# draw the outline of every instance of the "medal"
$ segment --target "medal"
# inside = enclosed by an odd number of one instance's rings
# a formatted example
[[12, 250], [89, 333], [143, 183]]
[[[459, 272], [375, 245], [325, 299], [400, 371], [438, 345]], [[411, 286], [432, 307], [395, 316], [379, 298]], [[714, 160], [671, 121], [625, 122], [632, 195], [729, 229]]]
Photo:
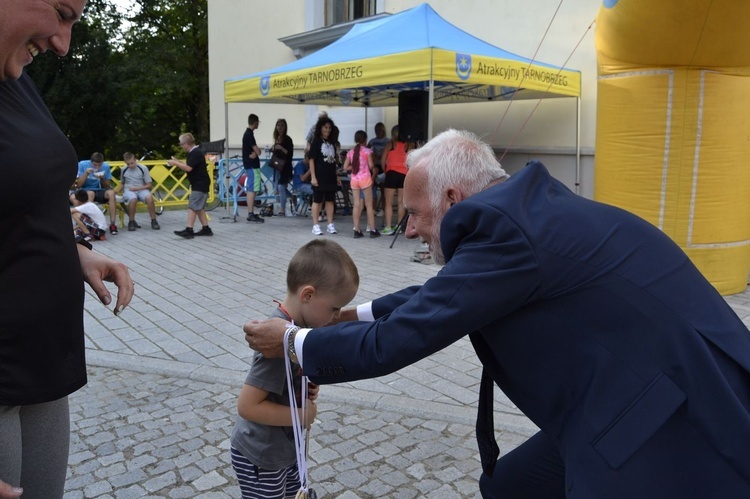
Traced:
[[[301, 486], [295, 497], [297, 499], [317, 499], [317, 495], [313, 489], [309, 487], [309, 481], [307, 465], [307, 460], [309, 449], [310, 428], [306, 426], [307, 418], [308, 388], [308, 380], [306, 376], [301, 376], [300, 410], [297, 410], [297, 405], [293, 380], [294, 374], [291, 360], [288, 349], [285, 349], [285, 360], [287, 385], [294, 437], [298, 471]], [[285, 333], [284, 344], [288, 346], [290, 334], [293, 328], [289, 327]]]

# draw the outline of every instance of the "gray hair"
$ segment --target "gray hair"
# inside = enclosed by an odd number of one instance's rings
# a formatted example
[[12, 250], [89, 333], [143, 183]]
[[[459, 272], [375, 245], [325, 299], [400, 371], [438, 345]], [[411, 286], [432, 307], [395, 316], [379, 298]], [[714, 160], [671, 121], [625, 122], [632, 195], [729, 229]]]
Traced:
[[433, 210], [437, 210], [442, 194], [449, 188], [458, 189], [466, 198], [481, 191], [491, 182], [509, 177], [498, 161], [492, 148], [486, 143], [480, 140], [478, 136], [471, 132], [448, 129], [430, 140], [424, 147], [411, 151], [407, 158], [407, 167], [411, 169], [416, 167], [427, 169], [427, 191]]

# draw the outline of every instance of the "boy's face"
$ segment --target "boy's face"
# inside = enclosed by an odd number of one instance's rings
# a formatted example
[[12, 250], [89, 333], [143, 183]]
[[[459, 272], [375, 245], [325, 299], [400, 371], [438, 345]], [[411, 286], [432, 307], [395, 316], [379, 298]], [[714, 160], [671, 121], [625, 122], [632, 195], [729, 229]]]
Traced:
[[312, 328], [325, 326], [329, 324], [339, 317], [342, 308], [352, 301], [356, 294], [357, 290], [357, 286], [350, 284], [333, 291], [321, 293], [311, 286], [304, 287], [301, 292], [302, 303], [301, 312], [304, 325]]

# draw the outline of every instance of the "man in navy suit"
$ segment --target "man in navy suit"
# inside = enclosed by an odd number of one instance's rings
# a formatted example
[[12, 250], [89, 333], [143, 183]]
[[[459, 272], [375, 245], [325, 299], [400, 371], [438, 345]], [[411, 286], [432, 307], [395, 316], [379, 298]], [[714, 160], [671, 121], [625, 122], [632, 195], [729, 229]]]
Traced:
[[315, 383], [327, 384], [385, 375], [436, 352], [468, 334], [487, 374], [542, 431], [513, 451], [486, 466], [479, 485], [485, 498], [750, 498], [750, 333], [730, 307], [669, 238], [645, 221], [625, 211], [575, 196], [535, 161], [509, 179], [489, 147], [470, 133], [448, 130], [409, 155], [404, 197], [410, 214], [406, 237], [422, 237], [430, 246], [434, 259], [445, 266], [422, 286], [406, 289], [360, 306], [341, 318], [358, 320], [316, 329], [292, 329], [287, 345], [282, 341], [287, 325], [282, 321], [250, 322], [244, 327], [249, 345], [269, 356], [281, 356], [286, 347]]

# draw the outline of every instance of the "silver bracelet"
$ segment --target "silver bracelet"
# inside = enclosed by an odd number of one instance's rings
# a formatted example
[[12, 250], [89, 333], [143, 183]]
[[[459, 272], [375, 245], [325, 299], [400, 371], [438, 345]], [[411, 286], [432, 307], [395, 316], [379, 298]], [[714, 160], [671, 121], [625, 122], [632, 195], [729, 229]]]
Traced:
[[292, 324], [286, 330], [285, 334], [288, 338], [287, 351], [291, 361], [294, 363], [299, 364], [294, 342], [296, 335], [300, 328]]

